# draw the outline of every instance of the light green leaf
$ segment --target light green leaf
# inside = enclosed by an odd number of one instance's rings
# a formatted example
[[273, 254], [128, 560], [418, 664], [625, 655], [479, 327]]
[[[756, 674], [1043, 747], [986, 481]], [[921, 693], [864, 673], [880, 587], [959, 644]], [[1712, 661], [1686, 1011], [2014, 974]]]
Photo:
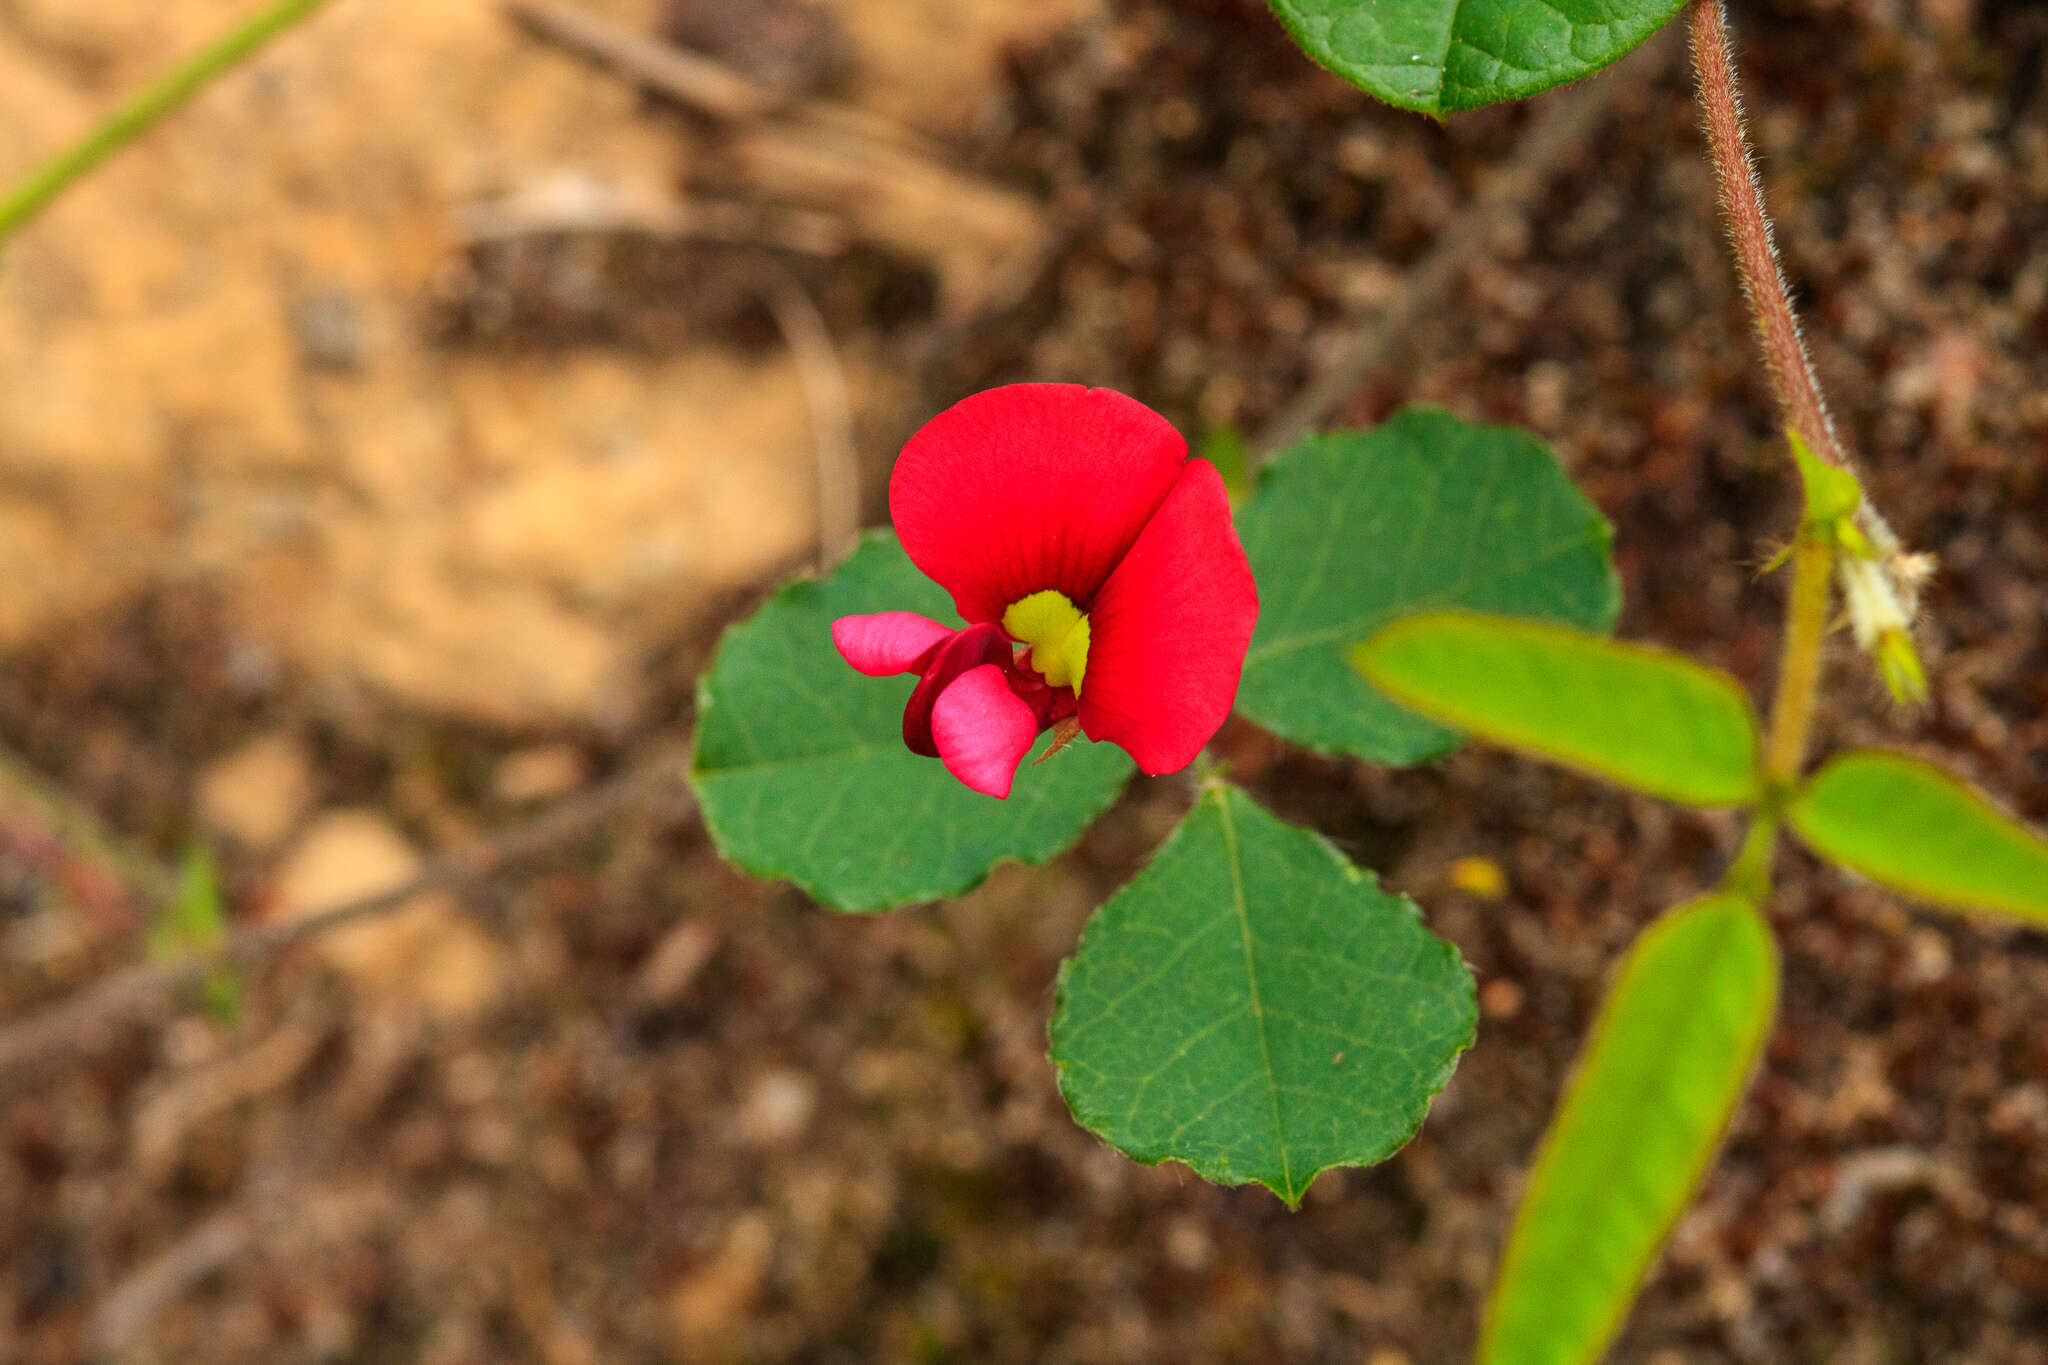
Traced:
[[154, 914], [147, 934], [152, 956], [172, 957], [215, 948], [225, 939], [227, 919], [214, 858], [204, 843], [193, 843], [180, 860], [173, 897]]
[[1683, 0], [1271, 0], [1272, 7], [1303, 49], [1320, 64], [1369, 93], [1396, 106], [1438, 116], [1525, 97], [1600, 70], [1640, 44], [1678, 12]]
[[1768, 927], [1752, 904], [1738, 896], [1715, 894], [1668, 912], [1633, 944], [1600, 1010], [1588, 1044], [1546, 1136], [1516, 1217], [1482, 1331], [1479, 1365], [1587, 1365], [1611, 1341], [1662, 1243], [1701, 1181], [1768, 1032], [1777, 995], [1778, 961]]
[[1958, 909], [2002, 912], [2048, 928], [2048, 841], [1994, 806], [1973, 788], [1935, 767], [1903, 755], [1879, 751], [1851, 751], [1832, 758], [1796, 796], [1787, 812], [1790, 826], [1819, 853], [1867, 877], [1934, 904]]
[[1114, 798], [1133, 770], [1127, 757], [1112, 745], [1076, 743], [1036, 768], [1028, 757], [1008, 800], [997, 800], [966, 789], [936, 760], [911, 754], [901, 740], [901, 715], [915, 678], [864, 678], [846, 665], [831, 644], [830, 627], [839, 616], [901, 609], [956, 623], [945, 593], [917, 571], [888, 532], [872, 532], [830, 579], [788, 583], [755, 616], [729, 630], [699, 690], [694, 781], [711, 834], [724, 857], [757, 876], [788, 878], [823, 903], [863, 912], [960, 893], [976, 885], [1000, 860], [1041, 861], [1064, 851]]
[[[147, 945], [151, 956], [161, 962], [214, 952], [226, 942], [228, 921], [216, 863], [206, 844], [194, 842], [181, 859], [172, 898], [155, 913], [147, 931]], [[242, 994], [240, 978], [232, 968], [224, 966], [207, 974], [201, 986], [202, 1001], [210, 1013], [230, 1023], [238, 1017]]]
[[1409, 617], [1385, 627], [1352, 653], [1355, 666], [1384, 693], [1430, 717], [1495, 743], [1519, 748], [1671, 800], [1699, 806], [1738, 806], [1754, 801], [1759, 788], [1757, 731], [1749, 700], [1733, 678], [1666, 651], [1628, 644], [1549, 624], [1464, 612], [1432, 612]]
[[1411, 901], [1386, 893], [1319, 836], [1275, 820], [1237, 789], [1213, 784], [1145, 869], [1097, 913], [1059, 979], [1050, 1048], [1062, 1091], [1079, 1122], [1140, 1162], [1181, 1161], [1211, 1181], [1263, 1184], [1292, 1206], [1319, 1171], [1381, 1161], [1410, 1139], [1474, 1035], [1476, 1012], [1472, 979], [1454, 947], [1427, 931]]
[[1457, 736], [1374, 693], [1347, 665], [1343, 653], [1389, 620], [1426, 608], [1452, 606], [1553, 619], [1602, 632], [1612, 628], [1620, 595], [1609, 557], [1611, 528], [1532, 435], [1510, 428], [1476, 426], [1434, 409], [1410, 408], [1371, 432], [1342, 432], [1309, 439], [1277, 458], [1239, 515], [1239, 529], [1259, 586], [1262, 605], [1237, 704], [1243, 713], [1295, 743], [1390, 764], [1418, 763], [1455, 748]]

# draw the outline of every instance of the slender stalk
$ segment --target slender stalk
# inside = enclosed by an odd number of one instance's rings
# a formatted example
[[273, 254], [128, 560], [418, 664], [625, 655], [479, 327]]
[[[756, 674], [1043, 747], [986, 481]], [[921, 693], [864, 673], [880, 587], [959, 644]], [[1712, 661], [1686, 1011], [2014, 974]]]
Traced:
[[1725, 13], [1721, 0], [1694, 0], [1690, 14], [1697, 91], [1727, 230], [1776, 394], [1789, 424], [1820, 459], [1847, 468], [1848, 460], [1838, 442], [1800, 332], [1780, 263], [1746, 134]]
[[151, 82], [79, 141], [42, 164], [0, 196], [0, 242], [4, 240], [47, 207], [74, 182], [185, 103], [216, 78], [238, 66], [272, 38], [309, 16], [327, 0], [276, 0]]
[[1774, 784], [1785, 785], [1797, 780], [1804, 760], [1816, 704], [1822, 668], [1822, 650], [1830, 606], [1834, 549], [1829, 543], [1803, 533], [1792, 559], [1793, 579], [1787, 606], [1786, 632], [1777, 686], [1769, 719], [1764, 758], [1765, 776]]

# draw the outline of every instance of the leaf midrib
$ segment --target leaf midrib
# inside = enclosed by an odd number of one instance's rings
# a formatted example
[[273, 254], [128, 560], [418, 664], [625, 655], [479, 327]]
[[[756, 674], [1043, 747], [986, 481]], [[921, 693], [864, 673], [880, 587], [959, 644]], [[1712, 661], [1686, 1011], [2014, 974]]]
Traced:
[[1260, 1047], [1262, 1067], [1272, 1115], [1285, 1199], [1292, 1204], [1296, 1195], [1276, 1073], [1273, 1065], [1263, 1006], [1260, 995], [1239, 852], [1229, 790], [1219, 786], [1215, 792], [1231, 880], [1233, 908], [1240, 929], [1240, 944], [1247, 978], [1249, 1007]]

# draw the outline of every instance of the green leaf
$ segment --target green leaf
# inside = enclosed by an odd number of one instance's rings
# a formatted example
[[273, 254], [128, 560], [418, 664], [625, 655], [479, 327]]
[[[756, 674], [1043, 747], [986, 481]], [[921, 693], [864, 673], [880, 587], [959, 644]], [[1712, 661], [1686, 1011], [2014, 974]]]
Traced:
[[888, 532], [871, 532], [831, 578], [786, 584], [755, 616], [729, 630], [699, 690], [694, 781], [712, 838], [726, 858], [757, 876], [788, 878], [821, 902], [860, 912], [965, 892], [1002, 860], [1043, 861], [1068, 848], [1123, 787], [1133, 768], [1122, 751], [1109, 744], [1076, 743], [1036, 768], [1028, 758], [1007, 801], [979, 795], [956, 781], [937, 760], [911, 754], [901, 739], [901, 714], [914, 678], [864, 678], [846, 665], [830, 642], [831, 623], [840, 616], [901, 609], [956, 623], [946, 594], [917, 571]]
[[1451, 606], [1552, 619], [1600, 631], [1612, 629], [1620, 594], [1609, 556], [1612, 529], [1533, 436], [1511, 428], [1474, 426], [1441, 411], [1411, 407], [1371, 432], [1342, 432], [1309, 439], [1277, 458], [1239, 516], [1239, 529], [1262, 595], [1260, 617], [1247, 659], [1238, 704], [1241, 712], [1297, 744], [1392, 764], [1419, 763], [1455, 748], [1457, 736], [1374, 693], [1346, 663], [1343, 653], [1389, 620], [1425, 608]]
[[177, 956], [214, 949], [225, 940], [227, 920], [215, 860], [206, 845], [196, 842], [187, 849], [179, 864], [173, 897], [154, 914], [147, 934], [151, 954], [158, 957]]
[[1479, 1365], [1584, 1365], [1597, 1359], [1618, 1328], [1661, 1244], [1701, 1181], [1768, 1032], [1777, 995], [1778, 961], [1768, 927], [1752, 904], [1739, 896], [1715, 894], [1664, 915], [1632, 945], [1595, 1022], [1589, 1042], [1547, 1134], [1516, 1217], [1482, 1331]]
[[1494, 743], [1519, 748], [1668, 799], [1699, 806], [1731, 806], [1751, 803], [1759, 790], [1758, 738], [1748, 697], [1732, 677], [1668, 652], [1543, 623], [1464, 612], [1435, 612], [1409, 617], [1385, 627], [1351, 654], [1356, 667], [1383, 692], [1423, 714]]
[[1320, 837], [1280, 822], [1234, 788], [1213, 784], [1144, 870], [1097, 913], [1059, 979], [1050, 1046], [1062, 1091], [1080, 1123], [1147, 1165], [1176, 1159], [1215, 1182], [1263, 1184], [1293, 1206], [1319, 1171], [1381, 1161], [1410, 1139], [1474, 1035], [1476, 1012], [1472, 979], [1454, 947], [1426, 930], [1412, 902], [1383, 890]]
[[[203, 843], [193, 843], [181, 860], [172, 898], [155, 913], [147, 930], [147, 948], [153, 959], [164, 961], [213, 952], [226, 942], [228, 922], [216, 864], [210, 851]], [[240, 978], [232, 968], [224, 966], [209, 973], [201, 984], [201, 999], [208, 1011], [224, 1021], [233, 1022], [239, 1014], [242, 992]]]
[[1271, 0], [1272, 6], [1300, 46], [1320, 65], [1390, 104], [1437, 116], [1529, 96], [1602, 69], [1640, 44], [1677, 13], [1683, 0]]
[[1999, 810], [1973, 788], [1935, 767], [1903, 755], [1879, 751], [1852, 751], [1833, 757], [1795, 797], [1787, 812], [1790, 826], [1819, 853], [1867, 877], [1937, 905], [1958, 909], [2003, 912], [2048, 929], [2048, 840]]

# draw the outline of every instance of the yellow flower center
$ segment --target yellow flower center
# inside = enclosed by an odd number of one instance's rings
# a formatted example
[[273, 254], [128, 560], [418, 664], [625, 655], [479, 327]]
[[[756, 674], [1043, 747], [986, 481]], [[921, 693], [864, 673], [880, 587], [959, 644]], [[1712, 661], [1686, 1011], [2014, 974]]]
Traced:
[[1001, 623], [1010, 636], [1030, 646], [1030, 664], [1052, 687], [1070, 686], [1078, 696], [1085, 672], [1090, 639], [1090, 622], [1063, 593], [1051, 589], [1034, 593], [1008, 606]]

